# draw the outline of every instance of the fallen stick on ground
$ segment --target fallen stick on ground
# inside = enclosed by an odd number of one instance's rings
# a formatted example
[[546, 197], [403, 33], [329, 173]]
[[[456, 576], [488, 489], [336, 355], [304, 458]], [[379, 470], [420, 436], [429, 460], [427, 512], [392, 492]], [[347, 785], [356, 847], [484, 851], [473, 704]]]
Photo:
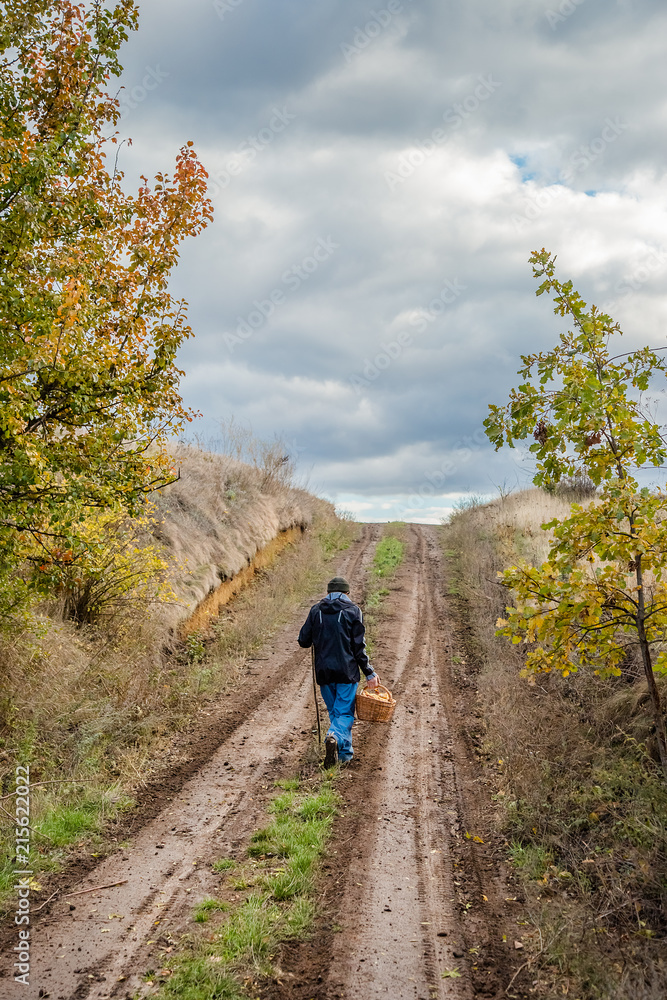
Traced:
[[58, 894], [59, 890], [56, 890], [47, 900], [40, 904], [37, 908], [32, 910], [31, 912], [34, 913], [38, 912], [45, 906]]
[[114, 883], [107, 884], [73, 892], [64, 894], [65, 897], [73, 896], [92, 892], [123, 885], [129, 881], [128, 878]]

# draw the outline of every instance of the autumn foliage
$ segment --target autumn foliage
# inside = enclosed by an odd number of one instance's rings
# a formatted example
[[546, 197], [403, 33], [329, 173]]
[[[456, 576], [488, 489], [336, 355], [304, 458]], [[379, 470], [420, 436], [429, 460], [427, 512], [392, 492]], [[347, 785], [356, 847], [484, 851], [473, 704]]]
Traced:
[[184, 303], [170, 296], [167, 282], [185, 236], [198, 234], [211, 217], [204, 170], [188, 141], [178, 153], [173, 175], [158, 174], [151, 183], [144, 177], [137, 193], [127, 193], [118, 164], [119, 145], [114, 130], [118, 117], [119, 47], [138, 23], [134, 0], [119, 0], [114, 4], [8, 0], [0, 5], [0, 127], [2, 134], [0, 173], [0, 526], [8, 545], [21, 533], [33, 534], [42, 549], [94, 509], [139, 513], [149, 492], [168, 481], [174, 474], [165, 450], [166, 438], [190, 418], [179, 395], [178, 348], [189, 335]]
[[515, 601], [498, 624], [499, 633], [526, 647], [526, 674], [559, 671], [564, 675], [586, 667], [601, 675], [620, 674], [622, 663], [637, 650], [646, 677], [660, 759], [667, 778], [667, 732], [655, 673], [667, 673], [667, 490], [640, 487], [636, 478], [638, 468], [664, 466], [667, 449], [661, 430], [645, 407], [643, 395], [655, 380], [667, 375], [667, 360], [649, 347], [629, 352], [620, 352], [616, 338], [622, 331], [608, 315], [587, 306], [570, 282], [556, 278], [555, 259], [544, 249], [531, 257], [535, 276], [541, 279], [537, 294], [552, 293], [557, 314], [571, 319], [574, 329], [561, 335], [559, 344], [549, 352], [523, 357], [522, 384], [512, 391], [506, 407], [491, 406], [485, 426], [495, 448], [529, 438], [537, 466], [534, 483], [549, 487], [568, 477], [584, 476], [599, 487], [598, 495], [587, 505], [573, 505], [570, 517], [542, 525], [554, 533], [547, 560], [539, 567], [521, 563], [501, 574]]

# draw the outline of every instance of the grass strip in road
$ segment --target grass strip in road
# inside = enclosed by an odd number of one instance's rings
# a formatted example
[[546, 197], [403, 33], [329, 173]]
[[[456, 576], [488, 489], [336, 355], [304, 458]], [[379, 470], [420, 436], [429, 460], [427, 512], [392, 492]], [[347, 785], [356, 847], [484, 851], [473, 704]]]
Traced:
[[255, 996], [257, 978], [274, 976], [276, 953], [283, 942], [307, 935], [316, 911], [314, 894], [319, 863], [326, 849], [340, 800], [334, 786], [335, 776], [328, 772], [309, 780], [307, 788], [295, 780], [283, 782], [281, 791], [269, 805], [269, 824], [253, 834], [247, 850], [247, 861], [240, 861], [232, 867], [223, 859], [213, 865], [214, 870], [227, 874], [221, 895], [244, 892], [243, 900], [234, 904], [224, 899], [207, 898], [199, 903], [194, 913], [194, 922], [207, 925], [205, 931], [186, 940], [184, 949], [158, 973], [149, 973], [150, 981], [161, 980], [156, 996], [161, 1000], [240, 1000]]
[[375, 652], [375, 640], [379, 623], [379, 612], [384, 599], [390, 592], [387, 585], [391, 580], [404, 559], [406, 527], [403, 522], [391, 522], [384, 527], [383, 536], [377, 544], [369, 575], [369, 583], [363, 607], [366, 627], [366, 641], [368, 654], [372, 662]]
[[[404, 550], [404, 543], [397, 535], [393, 534], [386, 534], [380, 541], [377, 546], [373, 562], [373, 574], [374, 578], [381, 579], [392, 575], [398, 566], [402, 562]], [[391, 530], [395, 532], [396, 528], [392, 525]]]

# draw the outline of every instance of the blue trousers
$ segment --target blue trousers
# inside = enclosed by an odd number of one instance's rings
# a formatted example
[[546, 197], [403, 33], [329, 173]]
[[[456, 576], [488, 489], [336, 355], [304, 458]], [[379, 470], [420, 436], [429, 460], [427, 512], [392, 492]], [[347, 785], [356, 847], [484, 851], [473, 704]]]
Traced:
[[353, 750], [351, 738], [351, 732], [354, 721], [355, 700], [358, 684], [353, 682], [345, 684], [337, 684], [321, 685], [320, 690], [329, 714], [330, 724], [327, 735], [332, 735], [336, 738], [338, 745], [338, 757], [340, 761], [350, 760], [353, 756]]

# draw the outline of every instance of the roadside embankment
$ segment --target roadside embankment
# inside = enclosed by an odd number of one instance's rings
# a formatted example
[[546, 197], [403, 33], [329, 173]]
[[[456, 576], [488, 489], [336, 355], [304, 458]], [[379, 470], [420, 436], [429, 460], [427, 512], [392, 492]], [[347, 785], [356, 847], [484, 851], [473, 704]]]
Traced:
[[[174, 450], [174, 460], [179, 469], [179, 479], [156, 496], [151, 532], [164, 548], [170, 565], [170, 579], [178, 600], [162, 607], [161, 614], [172, 625], [181, 623], [197, 613], [205, 602], [209, 602], [198, 617], [201, 626], [231, 595], [239, 590], [239, 577], [245, 573], [248, 581], [255, 575], [246, 573], [252, 565], [257, 570], [268, 567], [284, 545], [297, 540], [297, 533], [312, 525], [315, 519], [331, 518], [333, 511], [330, 504], [292, 485], [290, 466], [277, 451], [261, 464], [249, 464], [231, 456], [211, 453], [192, 446], [183, 445]], [[221, 587], [226, 587], [215, 599], [211, 599]]]
[[482, 748], [495, 784], [500, 819], [507, 841], [508, 856], [524, 880], [535, 944], [528, 954], [536, 996], [570, 995], [582, 998], [656, 1000], [667, 992], [665, 956], [667, 884], [667, 791], [660, 775], [644, 676], [630, 649], [620, 677], [603, 680], [588, 671], [572, 672], [567, 678], [546, 674], [522, 678], [523, 648], [495, 636], [496, 620], [503, 615], [510, 596], [498, 582], [497, 573], [522, 561], [538, 566], [545, 560], [549, 538], [541, 523], [568, 515], [568, 500], [535, 489], [457, 511], [443, 530], [443, 544], [455, 577], [452, 589], [468, 644], [468, 660], [480, 664], [478, 687], [484, 726]]

